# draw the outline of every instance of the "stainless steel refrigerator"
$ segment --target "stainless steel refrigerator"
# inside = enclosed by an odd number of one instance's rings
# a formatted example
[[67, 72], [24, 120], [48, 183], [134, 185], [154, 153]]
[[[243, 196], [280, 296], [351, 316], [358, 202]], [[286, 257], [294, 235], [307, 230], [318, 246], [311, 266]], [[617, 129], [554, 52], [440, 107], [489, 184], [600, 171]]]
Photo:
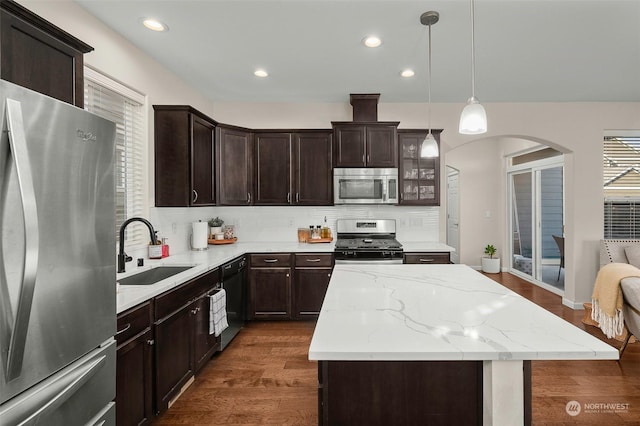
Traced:
[[115, 424], [115, 342], [113, 338], [116, 326], [115, 257], [115, 181], [113, 164], [115, 155], [115, 125], [86, 111], [4, 81], [0, 81], [0, 115], [2, 130], [0, 137], [0, 367], [0, 425], [31, 424], [56, 425]]

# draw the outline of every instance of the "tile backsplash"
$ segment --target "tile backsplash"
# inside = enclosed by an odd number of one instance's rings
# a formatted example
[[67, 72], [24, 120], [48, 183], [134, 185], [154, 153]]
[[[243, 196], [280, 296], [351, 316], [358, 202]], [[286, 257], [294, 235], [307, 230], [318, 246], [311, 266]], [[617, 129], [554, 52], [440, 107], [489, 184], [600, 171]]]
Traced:
[[335, 237], [335, 227], [337, 218], [358, 218], [397, 219], [397, 237], [399, 241], [422, 241], [435, 242], [439, 241], [439, 207], [357, 206], [323, 206], [312, 207], [254, 206], [252, 207], [210, 207], [188, 208], [151, 208], [150, 219], [160, 236], [167, 237], [172, 253], [190, 250], [189, 240], [191, 231], [191, 223], [199, 220], [206, 221], [217, 216], [224, 220], [226, 225], [234, 225], [236, 237], [243, 241], [297, 241], [297, 229], [311, 225], [324, 225], [325, 218]]

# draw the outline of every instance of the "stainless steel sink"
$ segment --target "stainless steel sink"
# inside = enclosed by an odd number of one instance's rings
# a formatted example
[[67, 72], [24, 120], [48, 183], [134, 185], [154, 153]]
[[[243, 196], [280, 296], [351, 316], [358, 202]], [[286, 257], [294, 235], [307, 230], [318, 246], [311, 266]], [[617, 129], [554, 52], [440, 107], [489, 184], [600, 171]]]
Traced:
[[120, 285], [151, 285], [177, 274], [192, 268], [192, 266], [160, 266], [153, 268], [128, 277], [120, 279], [118, 281]]

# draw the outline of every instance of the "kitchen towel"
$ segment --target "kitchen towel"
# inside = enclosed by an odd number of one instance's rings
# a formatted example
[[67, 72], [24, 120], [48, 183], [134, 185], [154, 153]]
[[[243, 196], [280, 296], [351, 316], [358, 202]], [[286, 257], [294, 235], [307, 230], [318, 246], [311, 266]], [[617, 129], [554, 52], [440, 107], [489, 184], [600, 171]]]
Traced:
[[209, 334], [214, 334], [217, 338], [228, 326], [226, 311], [226, 290], [221, 289], [214, 294], [209, 296], [210, 307], [209, 330]]

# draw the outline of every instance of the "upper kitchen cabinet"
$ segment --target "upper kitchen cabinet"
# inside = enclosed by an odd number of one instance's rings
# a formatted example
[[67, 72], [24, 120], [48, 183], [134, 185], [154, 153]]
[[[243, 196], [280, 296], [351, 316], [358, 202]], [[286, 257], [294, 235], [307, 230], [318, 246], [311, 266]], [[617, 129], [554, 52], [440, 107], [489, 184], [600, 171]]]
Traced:
[[277, 131], [256, 131], [255, 135], [256, 193], [255, 205], [332, 205], [331, 130], [300, 130], [295, 132]]
[[179, 105], [154, 105], [155, 159], [155, 206], [161, 207], [211, 206], [215, 204], [214, 165], [214, 139], [216, 122], [210, 118], [189, 106]]
[[217, 205], [253, 205], [253, 195], [254, 191], [253, 180], [253, 136], [250, 130], [221, 124], [217, 128], [216, 146], [217, 168]]
[[[399, 181], [400, 205], [411, 205], [436, 206], [440, 205], [440, 157], [432, 158], [420, 158], [421, 144], [427, 134], [427, 130], [398, 130], [399, 152]], [[432, 130], [432, 133], [439, 145], [441, 130]]]
[[332, 170], [332, 131], [311, 131], [302, 133], [293, 133], [294, 148], [293, 152], [294, 164], [294, 205], [333, 205]]
[[82, 108], [84, 104], [83, 54], [90, 52], [93, 48], [13, 1], [4, 0], [0, 2], [0, 78]]
[[397, 130], [398, 122], [333, 122], [335, 149], [335, 167], [380, 167], [384, 168], [397, 167]]

